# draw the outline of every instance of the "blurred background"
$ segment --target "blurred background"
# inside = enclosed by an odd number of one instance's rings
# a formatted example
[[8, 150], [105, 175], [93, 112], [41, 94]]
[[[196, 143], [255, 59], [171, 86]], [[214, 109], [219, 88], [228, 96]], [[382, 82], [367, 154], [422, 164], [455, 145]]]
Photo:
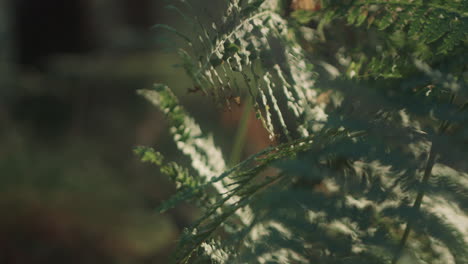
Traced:
[[[174, 193], [174, 186], [152, 166], [140, 163], [133, 154], [132, 148], [139, 145], [153, 146], [169, 159], [188, 164], [176, 149], [161, 114], [142, 98], [136, 95], [136, 90], [151, 87], [154, 82], [168, 83], [205, 130], [214, 132], [218, 143], [227, 154], [242, 109], [240, 105], [227, 110], [214, 105], [210, 99], [187, 91], [191, 86], [182, 70], [173, 66], [179, 60], [175, 53], [165, 51], [157, 32], [151, 30], [151, 26], [158, 23], [177, 24], [180, 19], [163, 8], [165, 2], [161, 0], [0, 0], [0, 259], [0, 263], [166, 263], [181, 231], [198, 215], [196, 209], [187, 204], [161, 215], [155, 210], [159, 203]], [[253, 152], [269, 143], [259, 124], [252, 121], [247, 152]]]

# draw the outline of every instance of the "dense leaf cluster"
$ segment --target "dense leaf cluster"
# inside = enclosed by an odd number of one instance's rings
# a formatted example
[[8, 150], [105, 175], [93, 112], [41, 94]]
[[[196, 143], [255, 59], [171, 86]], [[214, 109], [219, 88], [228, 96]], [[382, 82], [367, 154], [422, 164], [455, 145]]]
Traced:
[[162, 155], [149, 148], [136, 149], [143, 160], [155, 163], [178, 184], [179, 192], [161, 207], [166, 210], [181, 201], [192, 200], [204, 209], [204, 215], [183, 233], [174, 258], [179, 263], [468, 263], [468, 178], [466, 160], [468, 149], [467, 57], [467, 1], [415, 0], [341, 1], [323, 0], [319, 11], [297, 10], [285, 18], [284, 1], [266, 0], [226, 0], [225, 13], [208, 26], [188, 12], [198, 12], [186, 1], [181, 1], [181, 7], [169, 6], [188, 20], [194, 19], [197, 35], [193, 37], [166, 26], [157, 25], [175, 32], [187, 41], [187, 48], [179, 50], [186, 72], [192, 79], [195, 88], [212, 95], [216, 102], [229, 104], [228, 94], [252, 99], [257, 115], [270, 135], [280, 143], [250, 157], [230, 168], [226, 166], [221, 152], [180, 105], [167, 86], [162, 85], [140, 92], [163, 111], [170, 121], [171, 131], [179, 149], [191, 158], [193, 167], [198, 174], [190, 176], [188, 171], [173, 163], [164, 165]]

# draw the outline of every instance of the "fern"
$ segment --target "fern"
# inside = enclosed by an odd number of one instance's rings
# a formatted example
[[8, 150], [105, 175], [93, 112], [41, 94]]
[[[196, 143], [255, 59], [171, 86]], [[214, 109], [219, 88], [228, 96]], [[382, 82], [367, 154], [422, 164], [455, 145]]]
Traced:
[[[252, 101], [257, 115], [272, 138], [280, 143], [251, 156], [234, 166], [227, 167], [221, 151], [185, 111], [166, 85], [155, 85], [154, 89], [138, 92], [162, 110], [169, 120], [170, 130], [179, 149], [191, 159], [194, 174], [174, 163], [164, 163], [162, 155], [149, 148], [140, 147], [135, 150], [144, 161], [152, 162], [176, 182], [179, 191], [160, 208], [167, 211], [181, 201], [192, 200], [203, 209], [204, 215], [183, 232], [174, 256], [175, 263], [401, 263], [468, 263], [467, 201], [468, 181], [466, 162], [468, 138], [467, 63], [462, 54], [466, 53], [467, 5], [465, 1], [331, 1], [322, 1], [321, 10], [294, 12], [291, 18], [283, 16], [284, 1], [264, 0], [227, 0], [223, 15], [206, 24], [194, 15], [198, 11], [184, 0], [181, 7], [169, 6], [195, 27], [195, 37], [166, 26], [156, 26], [175, 33], [185, 41], [186, 47], [179, 50], [183, 66], [195, 89], [210, 95], [217, 104], [230, 104], [229, 97], [236, 96]], [[347, 43], [342, 32], [356, 36], [372, 36], [370, 43]], [[318, 22], [318, 28], [304, 26], [312, 21]], [[363, 32], [364, 24], [370, 30]]]
[[[195, 56], [190, 54], [190, 50], [179, 50], [184, 62], [184, 68], [193, 81], [196, 88], [201, 89], [207, 94], [212, 94], [218, 102], [226, 101], [227, 97], [233, 93], [241, 96], [245, 92], [255, 99], [255, 108], [258, 115], [273, 140], [276, 133], [282, 132], [287, 139], [290, 130], [284, 121], [284, 115], [282, 108], [278, 103], [277, 97], [282, 94], [287, 101], [287, 106], [298, 121], [303, 120], [321, 122], [326, 119], [322, 106], [315, 103], [317, 95], [313, 90], [315, 75], [306, 63], [304, 50], [288, 32], [288, 22], [274, 11], [279, 8], [279, 1], [243, 1], [233, 0], [228, 3], [225, 14], [222, 18], [223, 24], [218, 27], [214, 22], [211, 28], [202, 27], [198, 40], [187, 40], [187, 44], [194, 49]], [[274, 129], [273, 113], [279, 121], [280, 131]], [[306, 127], [299, 126], [300, 133], [304, 136], [308, 134]], [[279, 90], [275, 84], [279, 79], [285, 85]], [[243, 83], [247, 90], [242, 92], [240, 83]], [[191, 45], [197, 41], [199, 45]]]
[[391, 31], [402, 30], [409, 38], [426, 43], [433, 43], [441, 40], [437, 45], [437, 52], [442, 53], [448, 53], [462, 41], [466, 41], [468, 21], [468, 4], [464, 1], [440, 1], [436, 0], [428, 1], [417, 0], [413, 1], [375, 1], [359, 0], [357, 1], [347, 1], [347, 4], [339, 6], [335, 1], [324, 1], [325, 8], [330, 8], [329, 12], [333, 12], [333, 17], [340, 16], [345, 16], [349, 24], [360, 26], [367, 21], [368, 26], [374, 25], [380, 30], [391, 28]]
[[323, 2], [324, 9], [321, 23], [325, 23], [330, 20], [345, 19], [348, 24], [362, 28], [367, 25], [367, 31], [375, 28], [381, 32], [390, 43], [387, 42], [382, 50], [376, 50], [375, 54], [353, 54], [360, 58], [350, 64], [349, 72], [354, 72], [363, 76], [390, 77], [401, 77], [404, 72], [412, 69], [412, 58], [434, 61], [455, 54], [462, 54], [464, 49], [455, 49], [461, 46], [466, 46], [468, 39], [468, 6], [466, 1], [421, 1], [417, 0], [411, 1], [369, 1], [365, 0], [347, 1], [337, 1], [329, 0]]

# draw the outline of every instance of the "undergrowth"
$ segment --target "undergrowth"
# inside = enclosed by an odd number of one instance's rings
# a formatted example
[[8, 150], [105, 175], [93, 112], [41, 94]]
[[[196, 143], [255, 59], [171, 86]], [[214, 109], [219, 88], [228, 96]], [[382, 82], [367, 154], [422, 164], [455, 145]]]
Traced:
[[225, 0], [223, 12], [209, 12], [188, 1], [168, 2], [168, 9], [185, 20], [190, 29], [185, 32], [166, 25], [155, 25], [157, 30], [168, 30], [183, 40], [186, 45], [178, 50], [183, 68], [192, 81], [194, 90], [211, 96], [215, 104], [230, 105], [236, 99], [248, 102], [270, 136], [272, 146], [235, 164], [230, 164], [209, 134], [205, 133], [184, 109], [167, 85], [156, 84], [153, 89], [138, 92], [162, 110], [169, 121], [171, 133], [181, 152], [190, 157], [195, 174], [178, 164], [165, 161], [163, 155], [148, 146], [134, 149], [143, 161], [156, 164], [162, 173], [172, 178], [178, 189], [177, 193], [160, 207], [161, 212], [172, 208], [182, 201], [191, 201], [204, 210], [204, 215], [184, 231], [174, 255], [174, 263], [468, 263], [468, 183], [467, 66], [468, 1], [431, 0], [323, 0], [312, 10], [290, 10], [290, 1], [272, 0]]

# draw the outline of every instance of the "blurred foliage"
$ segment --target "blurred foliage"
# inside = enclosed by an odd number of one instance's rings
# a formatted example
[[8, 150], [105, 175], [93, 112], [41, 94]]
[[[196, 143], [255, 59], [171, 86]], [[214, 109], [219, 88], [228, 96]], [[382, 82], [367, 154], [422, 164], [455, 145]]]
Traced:
[[86, 147], [71, 146], [54, 149], [42, 149], [32, 150], [17, 136], [10, 136], [8, 142], [4, 142], [0, 165], [2, 177], [0, 209], [3, 215], [0, 226], [2, 234], [1, 246], [3, 263], [56, 262], [85, 263], [134, 263], [134, 261], [147, 259], [168, 246], [167, 241], [175, 238], [176, 228], [169, 217], [155, 215], [152, 210], [147, 210], [141, 197], [135, 195], [135, 187], [127, 186], [116, 177], [116, 170], [105, 166], [98, 153]]
[[[172, 151], [173, 146], [162, 129], [165, 124], [160, 115], [146, 105], [136, 94], [136, 89], [148, 87], [156, 77], [184, 85], [184, 80], [173, 68], [174, 55], [162, 53], [156, 41], [158, 37], [150, 28], [151, 23], [168, 19], [164, 13], [159, 14], [158, 2], [143, 8], [145, 0], [136, 4], [101, 0], [98, 7], [88, 1], [68, 1], [66, 7], [54, 0], [39, 1], [0, 1], [0, 212], [0, 263], [165, 263], [180, 231], [197, 212], [190, 207], [181, 208], [168, 215], [158, 215], [155, 210], [159, 202], [175, 190], [152, 168], [139, 164], [131, 152], [134, 145], [155, 143], [168, 150], [168, 156], [177, 160], [177, 154]], [[127, 13], [137, 12], [132, 18], [127, 18]], [[146, 22], [144, 16], [150, 16]]]

